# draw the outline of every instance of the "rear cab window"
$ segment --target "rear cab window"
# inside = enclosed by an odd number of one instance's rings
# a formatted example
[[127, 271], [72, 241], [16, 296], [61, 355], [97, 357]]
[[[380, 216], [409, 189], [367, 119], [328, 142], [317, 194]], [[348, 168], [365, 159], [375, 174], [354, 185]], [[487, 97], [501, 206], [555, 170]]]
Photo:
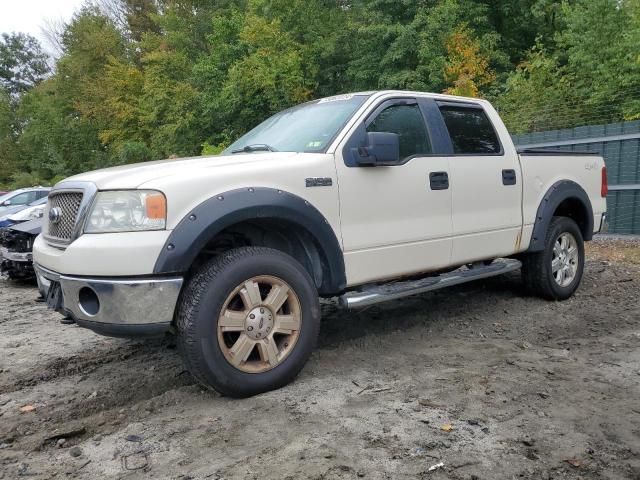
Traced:
[[463, 155], [501, 155], [503, 151], [497, 134], [491, 122], [485, 112], [480, 106], [448, 103], [439, 104], [439, 108], [450, 137], [454, 154]]

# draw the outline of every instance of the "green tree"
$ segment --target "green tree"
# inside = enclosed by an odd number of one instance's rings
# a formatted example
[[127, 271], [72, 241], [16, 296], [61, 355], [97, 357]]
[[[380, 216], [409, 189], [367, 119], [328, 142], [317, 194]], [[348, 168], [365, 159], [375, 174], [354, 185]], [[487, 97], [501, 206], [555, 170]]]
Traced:
[[201, 142], [199, 126], [201, 108], [200, 103], [200, 95], [190, 82], [192, 63], [187, 54], [179, 50], [159, 48], [143, 55], [143, 64], [145, 68], [143, 91], [140, 100], [141, 122], [149, 129], [148, 144], [153, 158], [165, 158], [171, 155], [198, 155]]
[[640, 1], [630, 0], [296, 0], [96, 0], [77, 12], [58, 39], [62, 50], [53, 72], [48, 72], [39, 45], [23, 34], [3, 35], [0, 48], [0, 183], [44, 181], [103, 166], [202, 153], [213, 154], [274, 112], [306, 100], [351, 91], [388, 88], [430, 91], [489, 97], [496, 102], [509, 126], [517, 132], [572, 126], [590, 122], [640, 118]]
[[503, 92], [497, 99], [497, 106], [507, 126], [512, 133], [523, 133], [542, 130], [549, 130], [577, 124], [582, 114], [581, 104], [573, 86], [574, 82], [573, 76], [564, 68], [560, 67], [557, 60], [540, 46], [530, 53], [527, 60], [521, 63], [514, 73], [507, 79]]
[[269, 21], [254, 15], [250, 15], [245, 18], [245, 23], [237, 38], [246, 54], [231, 65], [220, 92], [225, 121], [230, 135], [234, 136], [246, 130], [248, 126], [254, 126], [267, 116], [280, 110], [311, 98], [313, 84], [311, 79], [304, 77], [303, 58], [300, 46], [282, 31], [279, 20]]
[[508, 57], [499, 48], [499, 36], [489, 21], [488, 10], [484, 4], [473, 0], [444, 0], [437, 2], [394, 2], [387, 0], [362, 0], [354, 4], [350, 30], [346, 40], [351, 48], [351, 58], [348, 63], [347, 74], [351, 89], [369, 89], [392, 88], [432, 91], [441, 91], [449, 86], [444, 75], [448, 60], [447, 45], [452, 35], [464, 26], [471, 36], [478, 39], [482, 55], [487, 58], [490, 68], [503, 71], [509, 64]]
[[497, 104], [511, 129], [518, 132], [553, 129], [640, 118], [640, 6], [636, 0], [579, 0], [574, 2], [566, 2], [561, 5], [559, 22], [564, 27], [555, 33], [553, 41], [546, 45], [541, 42], [531, 50], [524, 62], [510, 75], [504, 85], [503, 93], [497, 97]]
[[566, 0], [562, 1], [552, 0], [485, 0], [484, 4], [488, 6], [487, 13], [489, 21], [500, 35], [501, 43], [501, 48], [509, 57], [512, 64], [518, 64], [525, 59], [532, 46], [539, 42], [551, 49], [555, 44], [555, 34], [564, 28], [564, 19], [561, 13], [563, 5], [572, 3], [576, 0]]
[[53, 78], [44, 82], [24, 96], [17, 111], [18, 123], [23, 126], [19, 138], [19, 147], [16, 153], [20, 171], [29, 172], [42, 179], [50, 179], [96, 168], [107, 165], [104, 149], [97, 138], [97, 129], [75, 109], [61, 87], [57, 78]]
[[21, 97], [45, 79], [49, 72], [48, 59], [37, 40], [30, 36], [21, 33], [3, 34], [0, 38], [0, 185], [8, 186], [12, 184], [17, 171], [22, 167], [19, 156], [18, 142], [20, 135], [20, 124], [16, 113]]
[[566, 63], [567, 69], [574, 78], [574, 86], [584, 100], [585, 107], [599, 109], [599, 121], [605, 122], [611, 120], [634, 117], [640, 113], [637, 101], [630, 105], [621, 99], [628, 99], [630, 94], [637, 99], [640, 92], [640, 5], [636, 0], [582, 0], [573, 5], [564, 5], [563, 12], [567, 27], [556, 35], [559, 49], [558, 58]]
[[14, 111], [10, 95], [4, 88], [0, 87], [0, 186], [8, 184], [15, 170], [15, 139], [16, 135], [15, 124]]
[[17, 163], [20, 169], [42, 178], [52, 178], [109, 165], [109, 148], [99, 142], [98, 133], [110, 120], [95, 115], [95, 108], [103, 99], [93, 88], [103, 78], [107, 61], [117, 57], [123, 57], [126, 53], [121, 35], [108, 19], [94, 8], [85, 8], [74, 17], [64, 33], [62, 40], [64, 54], [57, 64], [57, 70], [55, 74], [24, 95], [17, 110], [18, 121], [21, 126]]
[[49, 72], [48, 57], [43, 51], [39, 43], [34, 37], [21, 33], [3, 33], [0, 38], [0, 86], [10, 93], [16, 95], [21, 94], [32, 88], [45, 78]]

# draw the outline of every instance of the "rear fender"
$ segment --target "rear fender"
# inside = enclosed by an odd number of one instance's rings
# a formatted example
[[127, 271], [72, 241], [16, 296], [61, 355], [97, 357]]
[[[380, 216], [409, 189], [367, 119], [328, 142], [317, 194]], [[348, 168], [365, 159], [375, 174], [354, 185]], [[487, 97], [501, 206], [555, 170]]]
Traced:
[[565, 201], [571, 199], [575, 200], [582, 210], [576, 213], [585, 219], [581, 228], [582, 234], [585, 241], [591, 240], [593, 236], [594, 219], [592, 206], [588, 195], [582, 187], [573, 181], [565, 180], [561, 180], [552, 185], [543, 198], [541, 203], [538, 208], [535, 221], [530, 244], [527, 251], [531, 252], [535, 252], [544, 250], [544, 243], [547, 230], [552, 219], [559, 206]]

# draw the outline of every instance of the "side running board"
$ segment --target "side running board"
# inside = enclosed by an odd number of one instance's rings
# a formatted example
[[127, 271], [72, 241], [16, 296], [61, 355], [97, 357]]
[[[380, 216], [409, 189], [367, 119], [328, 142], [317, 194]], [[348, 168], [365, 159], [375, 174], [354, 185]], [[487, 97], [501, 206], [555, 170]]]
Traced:
[[454, 271], [435, 276], [425, 277], [417, 280], [403, 281], [366, 286], [357, 291], [347, 292], [339, 298], [340, 305], [349, 308], [358, 308], [427, 292], [480, 279], [496, 276], [519, 269], [522, 265], [520, 261], [512, 259], [501, 259], [487, 265], [481, 263], [463, 267]]

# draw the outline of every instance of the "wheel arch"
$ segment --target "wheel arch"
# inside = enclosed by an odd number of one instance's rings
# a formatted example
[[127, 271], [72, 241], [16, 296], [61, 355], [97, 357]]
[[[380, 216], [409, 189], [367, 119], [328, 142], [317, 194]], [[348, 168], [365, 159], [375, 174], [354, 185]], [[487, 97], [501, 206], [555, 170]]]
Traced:
[[593, 236], [594, 219], [592, 206], [588, 195], [580, 185], [570, 180], [561, 180], [552, 185], [544, 196], [537, 210], [531, 241], [528, 252], [536, 252], [544, 250], [545, 235], [550, 223], [554, 216], [563, 216], [573, 219], [578, 225], [585, 241], [591, 240]]
[[337, 238], [327, 219], [309, 202], [291, 193], [270, 188], [258, 187], [228, 191], [210, 198], [192, 209], [178, 224], [167, 239], [154, 267], [154, 273], [188, 273], [202, 255], [239, 246], [253, 245], [275, 248], [291, 255], [303, 264], [314, 280], [321, 296], [336, 294], [345, 289], [346, 280], [343, 254]]

